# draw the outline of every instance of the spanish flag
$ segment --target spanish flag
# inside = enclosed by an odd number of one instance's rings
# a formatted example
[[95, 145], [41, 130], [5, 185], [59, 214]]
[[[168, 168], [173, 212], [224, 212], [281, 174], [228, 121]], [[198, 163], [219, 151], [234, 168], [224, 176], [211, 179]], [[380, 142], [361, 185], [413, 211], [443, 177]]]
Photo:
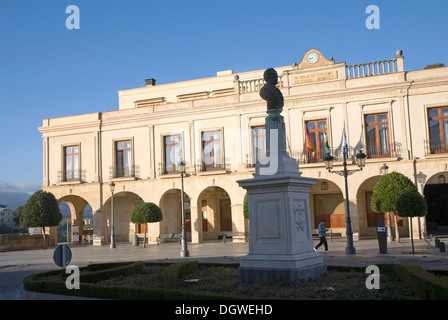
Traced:
[[308, 152], [312, 152], [312, 156], [314, 159], [315, 153], [315, 149], [310, 140], [308, 134], [307, 129], [306, 132], [306, 149]]

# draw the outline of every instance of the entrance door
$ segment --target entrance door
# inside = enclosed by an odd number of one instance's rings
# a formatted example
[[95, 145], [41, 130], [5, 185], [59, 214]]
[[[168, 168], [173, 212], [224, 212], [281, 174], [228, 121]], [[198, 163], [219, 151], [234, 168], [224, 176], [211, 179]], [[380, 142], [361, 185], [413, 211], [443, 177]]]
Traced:
[[232, 231], [232, 219], [231, 214], [230, 199], [220, 199], [220, 213], [221, 231]]

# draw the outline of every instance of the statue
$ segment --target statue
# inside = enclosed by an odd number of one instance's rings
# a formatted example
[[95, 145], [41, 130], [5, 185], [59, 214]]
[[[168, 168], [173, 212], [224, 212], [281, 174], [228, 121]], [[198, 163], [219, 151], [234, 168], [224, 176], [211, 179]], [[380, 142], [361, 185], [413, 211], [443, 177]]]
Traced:
[[282, 94], [280, 90], [276, 86], [278, 82], [278, 75], [275, 69], [271, 68], [265, 70], [263, 78], [267, 83], [261, 88], [260, 93], [261, 98], [267, 101], [267, 110], [277, 109], [282, 110], [284, 103], [284, 99]]

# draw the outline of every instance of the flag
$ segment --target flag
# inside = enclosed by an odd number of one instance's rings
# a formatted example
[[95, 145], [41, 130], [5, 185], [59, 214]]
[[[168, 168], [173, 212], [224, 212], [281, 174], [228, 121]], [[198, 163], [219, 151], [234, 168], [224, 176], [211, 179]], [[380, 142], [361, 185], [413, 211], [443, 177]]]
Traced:
[[344, 121], [343, 135], [344, 143], [343, 148], [344, 156], [347, 160], [348, 156], [348, 146], [347, 142], [345, 126], [345, 122]]
[[324, 133], [323, 131], [324, 135], [325, 143], [325, 148], [326, 154], [331, 154], [331, 150], [329, 145], [326, 131], [326, 128], [324, 128]]
[[308, 136], [307, 129], [306, 131], [306, 149], [308, 152], [312, 152], [312, 155], [313, 159], [315, 155], [315, 151], [314, 147], [311, 142]]

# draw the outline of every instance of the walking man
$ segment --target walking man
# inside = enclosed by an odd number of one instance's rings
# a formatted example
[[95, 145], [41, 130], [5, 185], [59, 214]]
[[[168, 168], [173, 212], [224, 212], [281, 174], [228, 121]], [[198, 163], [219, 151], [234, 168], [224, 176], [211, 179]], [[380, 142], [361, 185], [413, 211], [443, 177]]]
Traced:
[[320, 238], [320, 242], [316, 245], [315, 250], [315, 251], [323, 244], [325, 248], [325, 252], [329, 252], [326, 237], [326, 232], [329, 230], [325, 228], [325, 224], [326, 220], [324, 218], [321, 223], [318, 226], [318, 234]]

